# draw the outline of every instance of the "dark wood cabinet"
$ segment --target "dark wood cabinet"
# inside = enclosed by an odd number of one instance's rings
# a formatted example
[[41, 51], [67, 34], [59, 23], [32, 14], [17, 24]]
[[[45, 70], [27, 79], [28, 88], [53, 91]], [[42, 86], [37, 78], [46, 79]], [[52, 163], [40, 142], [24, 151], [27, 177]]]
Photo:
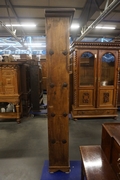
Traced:
[[30, 79], [31, 95], [31, 102], [32, 110], [35, 111], [39, 111], [40, 109], [40, 104], [43, 102], [41, 102], [43, 99], [43, 95], [42, 80], [42, 74], [41, 67], [39, 62], [34, 60], [31, 60], [30, 65]]
[[27, 61], [22, 65], [21, 70], [21, 77], [22, 83], [21, 81], [22, 89], [22, 93], [23, 91], [22, 98], [23, 114], [23, 116], [27, 116], [29, 114], [31, 107], [31, 93], [30, 78], [30, 66], [28, 62], [27, 64]]
[[102, 131], [101, 146], [108, 160], [116, 174], [117, 178], [120, 179], [120, 123], [104, 123], [102, 126]]
[[111, 165], [117, 176], [119, 180], [120, 180], [120, 143], [118, 143], [118, 141], [114, 139], [113, 140], [112, 148], [111, 159]]
[[73, 97], [72, 114], [73, 118], [82, 118], [103, 117], [117, 117], [117, 93], [118, 71], [119, 49], [119, 44], [115, 43], [83, 43], [76, 42], [72, 45], [71, 52], [72, 56], [73, 72]]

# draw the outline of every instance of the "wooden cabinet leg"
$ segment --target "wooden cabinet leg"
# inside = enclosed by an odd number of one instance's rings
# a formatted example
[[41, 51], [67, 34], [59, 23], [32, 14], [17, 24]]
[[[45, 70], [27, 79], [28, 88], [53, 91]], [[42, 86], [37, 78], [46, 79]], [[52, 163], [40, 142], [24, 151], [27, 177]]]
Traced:
[[18, 103], [16, 106], [17, 119], [17, 121], [18, 125], [21, 121], [20, 118], [20, 105]]

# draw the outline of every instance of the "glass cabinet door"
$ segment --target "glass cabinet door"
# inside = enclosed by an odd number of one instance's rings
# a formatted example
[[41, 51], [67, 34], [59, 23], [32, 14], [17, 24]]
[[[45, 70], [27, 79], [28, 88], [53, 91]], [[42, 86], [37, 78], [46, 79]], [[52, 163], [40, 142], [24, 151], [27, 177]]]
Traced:
[[94, 84], [94, 65], [95, 67], [94, 59], [94, 55], [90, 52], [85, 52], [81, 55], [80, 60], [80, 69], [79, 74], [80, 80], [79, 84], [80, 82], [80, 86], [93, 86]]
[[99, 53], [99, 62], [98, 66], [99, 70], [98, 77], [98, 97], [97, 106], [101, 108], [106, 107], [114, 107], [116, 102], [116, 95], [117, 81], [117, 71], [115, 71], [115, 70], [117, 66], [117, 58], [116, 60], [117, 55], [116, 51], [113, 51], [109, 52], [106, 50], [100, 50]]
[[113, 54], [111, 53], [105, 53], [102, 57], [101, 62], [102, 60], [101, 65], [101, 72], [100, 85], [103, 86], [109, 86], [114, 85], [114, 81], [115, 67], [115, 58]]

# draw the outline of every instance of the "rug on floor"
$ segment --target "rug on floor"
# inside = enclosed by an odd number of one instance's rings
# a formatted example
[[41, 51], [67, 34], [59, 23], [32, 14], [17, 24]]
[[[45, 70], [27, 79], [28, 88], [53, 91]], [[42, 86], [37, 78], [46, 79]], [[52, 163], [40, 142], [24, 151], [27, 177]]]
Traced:
[[72, 170], [68, 173], [66, 173], [59, 171], [58, 171], [54, 173], [49, 173], [49, 162], [47, 159], [44, 163], [44, 164], [41, 177], [40, 180], [80, 180], [81, 178], [81, 162], [79, 161], [70, 161], [70, 170]]

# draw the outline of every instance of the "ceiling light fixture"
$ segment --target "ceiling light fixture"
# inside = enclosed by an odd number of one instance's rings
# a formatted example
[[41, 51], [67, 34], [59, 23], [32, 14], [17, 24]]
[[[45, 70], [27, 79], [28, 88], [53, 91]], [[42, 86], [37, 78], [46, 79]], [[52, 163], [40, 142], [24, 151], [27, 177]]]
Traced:
[[94, 28], [99, 29], [115, 29], [115, 27], [103, 26], [105, 27], [101, 26], [97, 26]]
[[42, 43], [24, 43], [24, 45], [32, 47], [46, 47], [46, 45]]
[[79, 29], [80, 25], [78, 24], [72, 24], [71, 27], [72, 30]]
[[23, 27], [36, 27], [36, 25], [34, 24], [13, 24], [9, 25], [11, 24], [6, 24], [7, 28], [9, 26], [18, 27], [22, 26]]

